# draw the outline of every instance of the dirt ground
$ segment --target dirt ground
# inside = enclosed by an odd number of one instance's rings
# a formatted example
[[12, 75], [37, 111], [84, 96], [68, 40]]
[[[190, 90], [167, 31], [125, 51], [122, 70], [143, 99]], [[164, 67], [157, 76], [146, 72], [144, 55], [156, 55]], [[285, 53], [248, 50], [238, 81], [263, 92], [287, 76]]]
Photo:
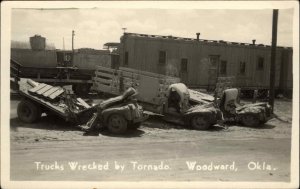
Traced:
[[[235, 125], [231, 125], [226, 129], [216, 126], [207, 131], [198, 131], [186, 129], [176, 125], [170, 124], [156, 118], [149, 119], [137, 130], [133, 130], [122, 136], [115, 136], [105, 132], [96, 136], [83, 136], [83, 132], [71, 125], [57, 118], [44, 116], [39, 123], [31, 124], [24, 124], [18, 120], [16, 110], [19, 100], [11, 100], [10, 120], [11, 162], [11, 180], [23, 180], [80, 181], [172, 181], [280, 181], [289, 182], [290, 176], [291, 133], [292, 109], [292, 100], [276, 100], [274, 113], [278, 116], [259, 128], [252, 128]], [[194, 170], [191, 169], [194, 164], [196, 165]], [[75, 168], [76, 163], [81, 166]], [[125, 165], [122, 171], [121, 165]]]

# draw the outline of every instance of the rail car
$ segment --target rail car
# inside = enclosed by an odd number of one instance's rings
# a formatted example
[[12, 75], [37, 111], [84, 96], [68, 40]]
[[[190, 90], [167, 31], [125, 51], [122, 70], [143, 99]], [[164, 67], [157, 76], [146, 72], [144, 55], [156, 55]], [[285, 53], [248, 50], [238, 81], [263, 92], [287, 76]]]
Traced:
[[[271, 49], [270, 45], [258, 44], [255, 39], [250, 43], [246, 43], [232, 42], [220, 40], [211, 40], [201, 39], [198, 33], [196, 38], [188, 38], [132, 33], [124, 33], [121, 38], [120, 49], [120, 66], [145, 71], [177, 77], [190, 88], [205, 88], [213, 90], [215, 86], [218, 77], [235, 77], [235, 87], [240, 87], [245, 94], [249, 93], [253, 94], [253, 90], [259, 90], [259, 93], [267, 93], [270, 81], [269, 76], [270, 75]], [[289, 95], [292, 91], [293, 83], [293, 49], [290, 47], [282, 47], [278, 46], [276, 50], [276, 76], [275, 85], [277, 93]]]

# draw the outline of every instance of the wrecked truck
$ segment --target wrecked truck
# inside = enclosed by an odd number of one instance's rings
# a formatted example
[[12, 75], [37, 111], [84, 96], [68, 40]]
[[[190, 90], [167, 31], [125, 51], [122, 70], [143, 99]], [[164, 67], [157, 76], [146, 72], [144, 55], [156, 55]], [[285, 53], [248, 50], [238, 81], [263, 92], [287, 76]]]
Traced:
[[138, 104], [136, 99], [137, 91], [133, 88], [128, 88], [123, 94], [113, 98], [111, 98], [102, 102], [96, 106], [97, 112], [95, 112], [89, 121], [85, 124], [80, 126], [83, 130], [89, 132], [89, 131], [98, 130], [106, 128], [112, 133], [117, 134], [121, 134], [125, 133], [129, 129], [135, 129], [139, 128], [142, 122], [149, 117], [143, 113], [143, 108]]
[[91, 121], [93, 116], [97, 115], [98, 121], [101, 120], [100, 124], [104, 127], [107, 127], [112, 133], [124, 133], [127, 129], [127, 125], [132, 124], [136, 129], [140, 123], [147, 118], [143, 113], [142, 107], [137, 104], [133, 97], [136, 95], [136, 91], [132, 88], [130, 88], [121, 95], [117, 97], [106, 100], [96, 105], [91, 105], [82, 99], [77, 97], [71, 92], [60, 86], [53, 86], [36, 82], [30, 79], [22, 79], [19, 83], [19, 94], [21, 95], [22, 99], [18, 105], [17, 110], [18, 118], [25, 123], [30, 123], [37, 122], [41, 117], [42, 113], [45, 113], [49, 115], [55, 115], [60, 117], [69, 122], [71, 122], [76, 125], [84, 124]]
[[[200, 97], [201, 93], [196, 91], [190, 90], [182, 83], [178, 83], [174, 84], [171, 84], [168, 89], [166, 98], [168, 99], [162, 104], [163, 110], [164, 120], [177, 123], [183, 125], [190, 127], [197, 130], [207, 130], [209, 127], [218, 123], [222, 123], [222, 113], [213, 102], [210, 102], [210, 98], [206, 100]], [[191, 97], [190, 93], [192, 93], [194, 96]], [[194, 97], [198, 95], [198, 99]]]
[[144, 110], [157, 114], [162, 115], [163, 119], [167, 121], [187, 126], [197, 130], [205, 130], [218, 122], [222, 122], [222, 113], [213, 102], [213, 97], [200, 92], [189, 89], [182, 83], [179, 83], [179, 78], [162, 75], [144, 71], [121, 67], [118, 70], [100, 66], [97, 66], [93, 83], [92, 90], [101, 93], [113, 95], [118, 95], [127, 89], [131, 87], [135, 88], [138, 92], [137, 99], [139, 103], [143, 106]]
[[272, 107], [267, 103], [262, 102], [258, 103], [253, 103], [244, 105], [240, 104], [238, 99], [239, 95], [239, 92], [237, 88], [230, 88], [232, 89], [228, 89], [224, 90], [223, 94], [220, 100], [219, 106], [223, 113], [226, 122], [227, 121], [232, 121], [240, 123], [246, 126], [254, 127], [265, 123], [273, 117], [272, 111]]

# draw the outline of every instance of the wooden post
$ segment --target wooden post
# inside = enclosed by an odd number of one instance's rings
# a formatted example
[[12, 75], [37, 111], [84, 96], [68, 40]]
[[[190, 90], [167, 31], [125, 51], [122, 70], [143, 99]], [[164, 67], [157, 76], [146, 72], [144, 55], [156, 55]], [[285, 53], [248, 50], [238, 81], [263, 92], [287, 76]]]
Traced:
[[219, 75], [219, 68], [220, 64], [219, 66], [220, 62], [220, 60], [218, 57], [216, 72], [216, 81], [215, 85], [214, 98], [214, 103], [217, 104], [217, 97], [218, 99], [217, 92], [218, 83]]
[[275, 69], [276, 53], [277, 37], [277, 33], [278, 15], [278, 9], [274, 9], [273, 12], [272, 32], [272, 40], [271, 57], [270, 75], [270, 93], [269, 104], [273, 107], [272, 110], [274, 110], [274, 106], [275, 90], [274, 88], [275, 84]]
[[72, 31], [72, 58], [71, 63], [72, 61], [72, 67], [74, 63], [74, 62], [73, 58], [74, 60], [74, 39], [75, 33], [73, 29]]

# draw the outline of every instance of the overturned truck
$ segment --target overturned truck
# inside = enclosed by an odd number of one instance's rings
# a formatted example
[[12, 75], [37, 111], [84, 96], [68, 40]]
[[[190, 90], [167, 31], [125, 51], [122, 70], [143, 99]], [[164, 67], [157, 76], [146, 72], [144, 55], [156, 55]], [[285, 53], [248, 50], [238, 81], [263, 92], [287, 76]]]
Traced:
[[22, 97], [22, 99], [18, 105], [17, 113], [20, 120], [26, 123], [32, 123], [38, 121], [41, 117], [42, 113], [59, 116], [65, 120], [71, 122], [76, 125], [86, 124], [97, 113], [97, 123], [104, 127], [108, 128], [110, 132], [119, 134], [124, 132], [131, 126], [136, 129], [138, 125], [148, 117], [143, 114], [143, 108], [137, 104], [135, 98], [136, 92], [133, 88], [129, 88], [124, 94], [117, 97], [106, 100], [98, 104], [94, 105], [89, 104], [81, 98], [77, 98], [71, 91], [59, 86], [53, 86], [42, 83], [35, 82], [30, 79], [21, 79], [19, 86], [20, 86], [19, 93]]

